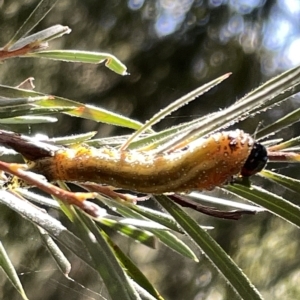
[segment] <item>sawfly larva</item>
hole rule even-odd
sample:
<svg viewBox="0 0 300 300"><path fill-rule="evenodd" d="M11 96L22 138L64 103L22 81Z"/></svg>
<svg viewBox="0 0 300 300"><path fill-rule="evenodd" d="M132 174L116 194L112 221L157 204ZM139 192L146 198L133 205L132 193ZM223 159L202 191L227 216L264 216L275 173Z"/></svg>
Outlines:
<svg viewBox="0 0 300 300"><path fill-rule="evenodd" d="M181 149L177 149L169 153L151 154L151 151L143 152L132 150L121 151L115 148L106 147L96 148L81 145L75 148L65 148L54 152L53 156L45 157L34 160L30 165L30 170L43 175L50 181L62 180L72 182L91 182L110 185L116 188L125 189L143 193L159 194L172 192L176 193L197 190L211 190L216 187L223 185L231 181L233 176L240 174L246 177L253 175L263 169L267 161L267 151L264 146L258 143L248 134L240 130L217 132L207 137L194 140Z"/></svg>

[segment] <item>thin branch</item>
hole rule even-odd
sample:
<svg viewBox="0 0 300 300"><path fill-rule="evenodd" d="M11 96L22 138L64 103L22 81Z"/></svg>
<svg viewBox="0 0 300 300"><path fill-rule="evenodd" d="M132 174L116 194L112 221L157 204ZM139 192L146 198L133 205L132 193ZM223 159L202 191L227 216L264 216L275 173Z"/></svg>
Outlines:
<svg viewBox="0 0 300 300"><path fill-rule="evenodd" d="M95 193L75 193L64 190L44 180L45 179L41 180L41 176L31 172L26 171L23 169L23 165L17 164L11 164L0 161L0 169L5 172L9 173L23 180L27 183L40 189L58 198L65 203L77 206L90 215L96 218L103 215L103 211L100 207L93 203L85 200L88 199L93 199L98 195Z"/></svg>

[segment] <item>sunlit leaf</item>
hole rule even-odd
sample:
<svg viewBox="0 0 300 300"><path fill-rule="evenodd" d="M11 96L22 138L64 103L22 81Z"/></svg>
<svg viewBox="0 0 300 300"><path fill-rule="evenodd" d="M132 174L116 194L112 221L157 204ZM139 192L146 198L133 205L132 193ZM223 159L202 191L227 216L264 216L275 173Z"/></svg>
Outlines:
<svg viewBox="0 0 300 300"><path fill-rule="evenodd" d="M99 223L119 232L124 235L133 239L147 246L152 248L156 248L156 244L155 237L148 231L142 230L130 225L123 224L114 220L111 220L107 218L101 218L101 220L99 220Z"/></svg>
<svg viewBox="0 0 300 300"><path fill-rule="evenodd" d="M35 27L49 12L54 6L56 4L57 0L41 0L24 23L22 25L19 29L7 44L4 48L8 48L18 40L22 38L23 37Z"/></svg>
<svg viewBox="0 0 300 300"><path fill-rule="evenodd" d="M28 50L23 53L21 51L20 55L18 55L16 52L16 56L21 56L27 55L27 53L30 53L30 49L34 50L32 51L36 51L39 49L43 49L47 47L47 46L46 42L55 38L61 37L62 35L70 33L71 31L69 27L60 25L56 25L36 33L24 38L22 38L14 43L13 45L8 48L9 52L17 51L18 50L27 46Z"/></svg>
<svg viewBox="0 0 300 300"><path fill-rule="evenodd" d="M61 250L50 236L46 231L39 227L38 228L39 232L43 242L46 247L55 261L57 265L63 274L64 274L67 278L71 270L71 264Z"/></svg>
<svg viewBox="0 0 300 300"><path fill-rule="evenodd" d="M95 268L99 273L101 277L105 283L109 293L113 299L127 299L133 300L140 299L137 293L131 284L128 278L118 262L112 251L107 243L103 237L101 232L91 220L78 210L78 214L80 215L80 219L74 221L77 227L77 231L79 235L84 242L94 262ZM93 235L92 237L91 232Z"/></svg>
<svg viewBox="0 0 300 300"><path fill-rule="evenodd" d="M5 250L1 241L0 242L0 266L4 272L16 289L20 294L24 300L28 300L22 285L20 281L17 273L8 255Z"/></svg>
<svg viewBox="0 0 300 300"><path fill-rule="evenodd" d="M94 52L87 51L71 50L52 50L50 51L41 51L27 54L26 56L33 57L44 58L71 62L90 63L97 64L105 62L105 66L116 73L120 75L128 75L126 66L118 59L114 56L108 53Z"/></svg>
<svg viewBox="0 0 300 300"><path fill-rule="evenodd" d="M237 184L227 186L228 190L237 194L252 202L265 208L274 214L291 223L299 227L300 227L300 207L295 205L281 197L275 194L265 190L262 188L252 185L251 188L238 184Z"/></svg>
<svg viewBox="0 0 300 300"><path fill-rule="evenodd" d="M33 223L41 227L47 232L54 238L84 261L92 266L90 257L87 252L81 240L73 234L57 220L33 205L21 199L6 191L1 190L0 193L0 202L15 211L19 214Z"/></svg>
<svg viewBox="0 0 300 300"><path fill-rule="evenodd" d="M156 196L157 201L170 213L186 233L198 246L224 277L227 282L232 286L242 299L263 299L257 290L242 271L227 254L216 241L191 218L186 213L167 197L163 196Z"/></svg>
<svg viewBox="0 0 300 300"><path fill-rule="evenodd" d="M89 119L94 121L107 123L112 125L128 127L128 128L137 129L141 127L141 123L128 118L109 111L98 107L86 104L81 103L61 97L51 96L51 100L39 100L36 104L46 109L50 109L54 107L61 107L68 108L72 109L65 113L72 116ZM15 88L3 85L0 85L0 96L11 98L31 97L42 96L46 95L38 92Z"/></svg>

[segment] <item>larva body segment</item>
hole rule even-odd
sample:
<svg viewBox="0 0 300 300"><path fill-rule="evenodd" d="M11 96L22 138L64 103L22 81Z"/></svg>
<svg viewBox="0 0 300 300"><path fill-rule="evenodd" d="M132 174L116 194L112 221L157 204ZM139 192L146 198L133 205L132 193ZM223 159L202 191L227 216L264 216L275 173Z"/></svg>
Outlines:
<svg viewBox="0 0 300 300"><path fill-rule="evenodd" d="M81 146L74 149L65 149L56 151L53 157L46 157L34 161L31 170L43 175L50 181L60 180L78 182L92 182L110 185L119 188L145 193L160 194L170 192L188 192L192 190L210 190L231 180L232 176L239 174L253 147L254 141L251 136L239 130L216 133L206 138L200 138L190 143L185 147L170 153L155 155L149 152L127 151L121 152L113 148L96 148Z"/></svg>

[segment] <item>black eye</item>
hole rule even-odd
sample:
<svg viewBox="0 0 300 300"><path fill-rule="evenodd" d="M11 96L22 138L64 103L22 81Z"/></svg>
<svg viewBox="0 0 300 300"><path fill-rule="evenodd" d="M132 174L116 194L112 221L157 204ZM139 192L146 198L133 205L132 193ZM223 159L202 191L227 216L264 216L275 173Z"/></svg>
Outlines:
<svg viewBox="0 0 300 300"><path fill-rule="evenodd" d="M241 175L244 177L248 177L253 175L261 171L265 166L267 162L268 158L267 151L265 147L259 143L255 142L252 149L250 154L241 170Z"/></svg>

